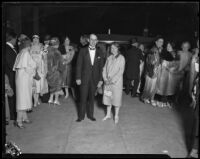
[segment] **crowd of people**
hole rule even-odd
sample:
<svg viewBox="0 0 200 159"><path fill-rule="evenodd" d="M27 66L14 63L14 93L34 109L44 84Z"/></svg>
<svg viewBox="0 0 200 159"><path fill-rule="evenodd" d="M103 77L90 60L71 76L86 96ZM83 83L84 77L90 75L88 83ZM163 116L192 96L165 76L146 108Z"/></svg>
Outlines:
<svg viewBox="0 0 200 159"><path fill-rule="evenodd" d="M102 103L107 106L106 116L102 120L104 121L111 118L111 111L112 105L115 109L115 114L114 121L116 125L119 120L119 111L122 104L123 88L127 96L131 92L131 97L137 97L146 104L150 104L155 107L166 107L171 108L182 101L183 97L187 98L188 104L194 107L198 115L198 95L199 89L198 85L199 61L199 40L197 40L197 47L191 51L190 44L188 41L183 42L180 50L175 49L175 43L171 41L164 42L165 38L159 37L156 39L153 47L149 49L143 44L138 42L136 38L131 39L131 47L122 55L119 43L114 42L107 48L98 42L98 37L93 33L89 37L85 35L81 36L80 41L82 45L78 46L71 43L70 39L67 35L61 43L58 37L45 36L42 44L39 35L33 35L31 40L28 36L22 34L18 36L12 31L6 33L5 84L5 90L6 100L8 105L10 118L18 128L25 128L23 123L31 123L27 114L41 103L41 99L45 94L49 94L47 102L51 105L57 106L61 105L59 100L61 96L69 97L69 88L75 100L79 102L77 123L85 119L85 113L90 120L95 121L94 114L94 100L97 92L103 94Z"/></svg>

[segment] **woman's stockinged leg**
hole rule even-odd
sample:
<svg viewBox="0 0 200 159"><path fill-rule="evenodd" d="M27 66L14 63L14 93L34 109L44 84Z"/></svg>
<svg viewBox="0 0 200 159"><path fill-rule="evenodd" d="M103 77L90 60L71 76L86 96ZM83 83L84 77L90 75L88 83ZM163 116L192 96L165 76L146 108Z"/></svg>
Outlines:
<svg viewBox="0 0 200 159"><path fill-rule="evenodd" d="M115 119L114 117L115 121L115 124L117 124L119 120L119 110L120 108L119 107L115 107Z"/></svg>
<svg viewBox="0 0 200 159"><path fill-rule="evenodd" d="M69 90L67 86L65 89L66 94L65 97L66 98L68 98L69 94Z"/></svg>
<svg viewBox="0 0 200 159"><path fill-rule="evenodd" d="M17 123L21 125L22 125L23 117L23 111L22 110L18 110L17 113Z"/></svg>
<svg viewBox="0 0 200 159"><path fill-rule="evenodd" d="M35 108L37 105L37 97L36 93L33 93L34 106Z"/></svg>
<svg viewBox="0 0 200 159"><path fill-rule="evenodd" d="M34 93L33 97L34 95L34 107L36 107L39 103L39 94L38 93Z"/></svg>
<svg viewBox="0 0 200 159"><path fill-rule="evenodd" d="M106 116L103 118L103 122L104 121L108 119L111 118L111 110L112 106L110 105L108 105L107 108Z"/></svg>
<svg viewBox="0 0 200 159"><path fill-rule="evenodd" d="M49 105L52 103L53 103L53 101L54 93L52 93L51 92L50 97L48 101Z"/></svg>
<svg viewBox="0 0 200 159"><path fill-rule="evenodd" d="M56 92L55 95L55 99L54 104L59 105L60 105L59 98L59 92Z"/></svg>

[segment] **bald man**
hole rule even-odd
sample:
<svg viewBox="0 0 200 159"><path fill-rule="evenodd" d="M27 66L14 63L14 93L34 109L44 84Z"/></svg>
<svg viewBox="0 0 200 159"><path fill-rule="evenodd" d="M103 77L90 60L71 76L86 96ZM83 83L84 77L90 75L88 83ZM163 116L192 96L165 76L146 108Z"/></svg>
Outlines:
<svg viewBox="0 0 200 159"><path fill-rule="evenodd" d="M89 38L89 46L81 49L78 56L76 68L76 82L80 87L80 103L78 109L78 119L75 121L79 122L83 120L84 120L86 112L88 118L93 121L97 121L94 117L94 102L95 92L97 88L101 87L102 83L103 83L102 79L103 59L103 55L101 51L101 50L96 48L96 45L98 41L97 37L95 34L91 34Z"/></svg>

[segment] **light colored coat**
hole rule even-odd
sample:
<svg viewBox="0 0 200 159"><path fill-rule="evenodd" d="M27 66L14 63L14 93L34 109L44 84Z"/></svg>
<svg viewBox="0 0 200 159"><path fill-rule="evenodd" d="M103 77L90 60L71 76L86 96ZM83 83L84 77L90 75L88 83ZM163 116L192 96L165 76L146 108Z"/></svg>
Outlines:
<svg viewBox="0 0 200 159"><path fill-rule="evenodd" d="M30 110L32 107L32 91L33 77L35 74L36 64L34 60L32 58L29 52L30 51L29 48L24 48L26 49L21 50L17 57L14 65L13 70L16 71L16 107L17 111L24 110Z"/></svg>
<svg viewBox="0 0 200 159"><path fill-rule="evenodd" d="M35 80L34 78L33 82L34 82L35 93L39 93L44 94L48 92L48 84L46 79L45 78L47 71L46 69L45 71L45 65L43 48L44 47L40 44L36 45L32 45L30 51L31 55L33 59L36 63L37 67L37 71L39 75L42 78L39 80Z"/></svg>
<svg viewBox="0 0 200 159"><path fill-rule="evenodd" d="M110 88L112 93L112 97L108 97L104 95L103 96L103 104L107 105L111 105L119 107L122 105L122 100L123 82L123 76L125 64L125 60L123 56L121 55L120 54L117 58L113 55L110 55L107 60L103 69L103 80L106 81L109 79L110 79L112 84L111 83Z"/></svg>

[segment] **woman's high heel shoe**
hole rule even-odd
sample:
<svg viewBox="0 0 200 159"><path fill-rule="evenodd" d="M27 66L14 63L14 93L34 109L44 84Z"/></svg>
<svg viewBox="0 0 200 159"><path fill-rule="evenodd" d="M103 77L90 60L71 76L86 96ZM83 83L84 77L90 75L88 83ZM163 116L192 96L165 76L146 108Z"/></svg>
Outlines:
<svg viewBox="0 0 200 159"><path fill-rule="evenodd" d="M23 123L30 124L33 122L31 121L27 119L28 120L23 120Z"/></svg>
<svg viewBox="0 0 200 159"><path fill-rule="evenodd" d="M48 102L49 106L54 103L53 100L49 100Z"/></svg>
<svg viewBox="0 0 200 159"><path fill-rule="evenodd" d="M54 101L54 105L61 105L59 101Z"/></svg>
<svg viewBox="0 0 200 159"><path fill-rule="evenodd" d="M22 129L26 128L22 125L24 124L18 124L20 123L16 122L15 121L14 126L19 128Z"/></svg>
<svg viewBox="0 0 200 159"><path fill-rule="evenodd" d="M106 116L101 120L104 121L111 118L111 116Z"/></svg>

